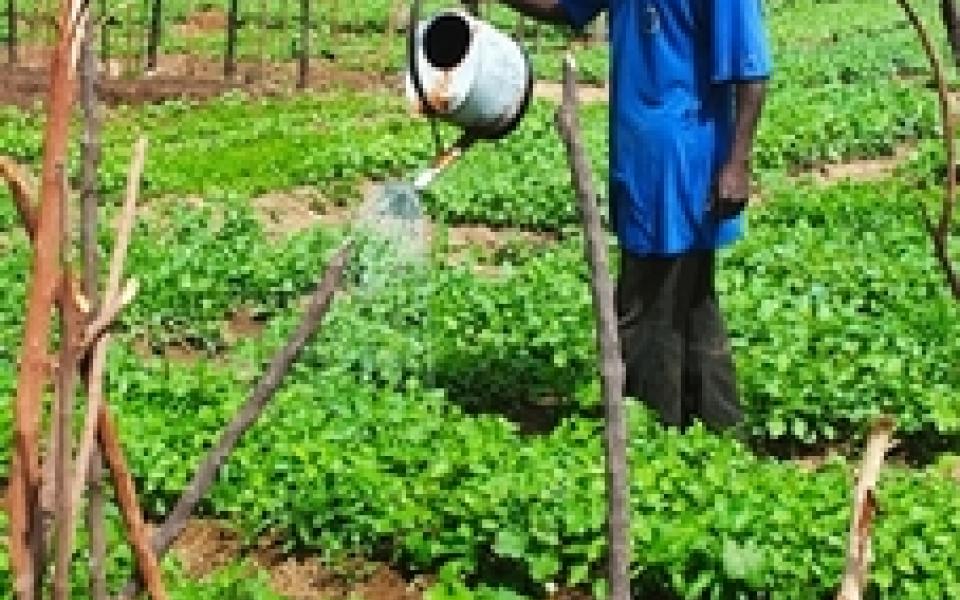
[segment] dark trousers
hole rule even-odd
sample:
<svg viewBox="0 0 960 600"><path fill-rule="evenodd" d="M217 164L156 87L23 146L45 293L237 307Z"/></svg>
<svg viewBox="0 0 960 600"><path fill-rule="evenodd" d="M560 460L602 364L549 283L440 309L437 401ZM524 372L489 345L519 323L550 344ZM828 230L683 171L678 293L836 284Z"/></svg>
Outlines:
<svg viewBox="0 0 960 600"><path fill-rule="evenodd" d="M722 429L739 423L742 418L737 392L735 369L728 337L715 290L715 254L711 251L692 252L674 257L641 257L621 250L621 270L616 292L621 343L626 372L626 395L640 399L657 412L664 424L686 428L696 418L712 429Z"/></svg>

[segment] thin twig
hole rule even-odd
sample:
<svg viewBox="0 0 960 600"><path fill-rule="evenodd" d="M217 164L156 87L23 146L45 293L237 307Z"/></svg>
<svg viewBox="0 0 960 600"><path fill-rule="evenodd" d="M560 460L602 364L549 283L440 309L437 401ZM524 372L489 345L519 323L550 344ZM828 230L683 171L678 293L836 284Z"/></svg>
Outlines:
<svg viewBox="0 0 960 600"><path fill-rule="evenodd" d="M117 298L136 210L137 198L144 168L147 146L147 138L141 136L135 145L128 176L125 201L117 231L115 245L111 260L106 291L104 295L105 301Z"/></svg>
<svg viewBox="0 0 960 600"><path fill-rule="evenodd" d="M102 383L110 337L110 333L104 333L97 341L92 352L88 384L88 399L84 424L74 464L74 470L76 474L73 484L72 496L75 516L80 506L86 482L87 474L95 448L96 436L96 429L100 407L103 402L103 388Z"/></svg>
<svg viewBox="0 0 960 600"><path fill-rule="evenodd" d="M86 349L91 348L106 329L112 325L122 311L134 298L138 289L137 279L128 279L122 291L117 297L111 298L104 302L99 315L88 327L80 347Z"/></svg>
<svg viewBox="0 0 960 600"><path fill-rule="evenodd" d="M0 157L0 177L7 181L12 196L19 216L31 240L36 233L36 203L34 199L36 195L34 185L29 181L23 168L7 157Z"/></svg>
<svg viewBox="0 0 960 600"><path fill-rule="evenodd" d="M960 276L955 269L949 249L950 230L956 195L956 169L954 127L946 81L940 59L927 30L919 16L907 0L897 0L915 29L929 60L936 81L940 106L947 165L947 183L939 220L935 226L925 205L921 204L922 217L934 243L936 257L940 263L954 297L960 302Z"/></svg>

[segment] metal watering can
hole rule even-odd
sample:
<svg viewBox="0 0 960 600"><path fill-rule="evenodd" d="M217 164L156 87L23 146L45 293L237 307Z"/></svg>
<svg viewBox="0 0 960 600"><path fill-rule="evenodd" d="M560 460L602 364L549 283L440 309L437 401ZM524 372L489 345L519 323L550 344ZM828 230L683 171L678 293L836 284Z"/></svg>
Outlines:
<svg viewBox="0 0 960 600"><path fill-rule="evenodd" d="M414 186L417 190L423 189L436 175L459 157L477 141L501 139L513 131L527 112L532 94L534 79L531 63L526 52L516 41L465 10L457 9L444 10L423 21L420 20L420 0L412 0L408 41L408 70L406 76L406 94L416 111L427 115L431 120L438 156L434 164L415 179ZM463 130L463 136L449 150L442 151L436 127L437 119L456 125Z"/></svg>

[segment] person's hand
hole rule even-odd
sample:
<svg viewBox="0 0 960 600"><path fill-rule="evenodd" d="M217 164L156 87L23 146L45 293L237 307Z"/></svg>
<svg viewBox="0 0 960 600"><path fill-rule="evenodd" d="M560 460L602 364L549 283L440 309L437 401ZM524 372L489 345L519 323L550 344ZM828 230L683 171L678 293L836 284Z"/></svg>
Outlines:
<svg viewBox="0 0 960 600"><path fill-rule="evenodd" d="M729 161L723 166L718 175L713 187L711 202L711 211L719 220L732 218L740 214L747 204L750 193L750 173L749 164L745 161Z"/></svg>

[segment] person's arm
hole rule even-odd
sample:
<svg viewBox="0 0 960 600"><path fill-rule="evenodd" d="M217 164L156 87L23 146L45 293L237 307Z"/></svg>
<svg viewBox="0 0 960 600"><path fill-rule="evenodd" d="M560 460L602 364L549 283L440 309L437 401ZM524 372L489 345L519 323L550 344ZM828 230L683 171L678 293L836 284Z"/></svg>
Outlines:
<svg viewBox="0 0 960 600"><path fill-rule="evenodd" d="M728 159L718 176L718 192L721 200L745 201L749 198L751 169L750 162L754 141L766 94L766 81L743 81L735 84L736 98L736 116L734 137Z"/></svg>
<svg viewBox="0 0 960 600"><path fill-rule="evenodd" d="M561 5L559 0L498 0L502 3L512 8L523 15L545 22L561 25L569 25L570 21L568 15Z"/></svg>
<svg viewBox="0 0 960 600"><path fill-rule="evenodd" d="M773 67L764 24L762 0L712 0L712 38L711 77L714 84L732 86L735 94L735 117L733 138L730 147L726 149L726 161L714 180L713 203L714 210L722 219L736 215L743 209L750 195L751 153L765 98L767 83Z"/></svg>

